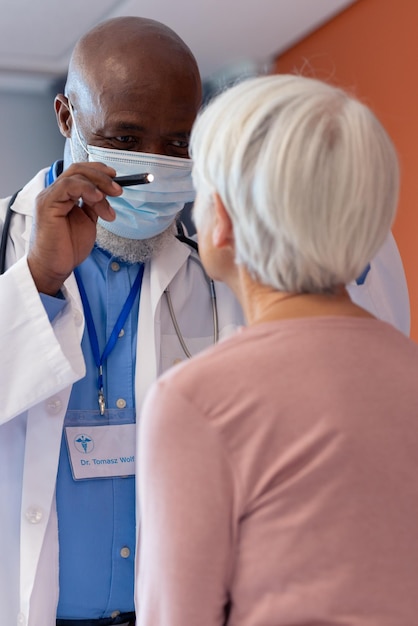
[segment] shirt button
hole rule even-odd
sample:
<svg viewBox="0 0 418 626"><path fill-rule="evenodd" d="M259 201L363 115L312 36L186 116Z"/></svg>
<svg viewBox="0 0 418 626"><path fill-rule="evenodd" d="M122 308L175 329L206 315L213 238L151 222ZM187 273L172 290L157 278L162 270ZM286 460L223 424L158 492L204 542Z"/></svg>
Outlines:
<svg viewBox="0 0 418 626"><path fill-rule="evenodd" d="M120 338L124 336L125 332L123 328L122 328L119 333L118 336Z"/></svg>
<svg viewBox="0 0 418 626"><path fill-rule="evenodd" d="M121 398L119 398L116 402L116 406L121 409L126 407L126 405L127 403L125 399Z"/></svg>
<svg viewBox="0 0 418 626"><path fill-rule="evenodd" d="M17 625L20 626L25 626L26 622L26 617L23 613L19 613L17 616Z"/></svg>
<svg viewBox="0 0 418 626"><path fill-rule="evenodd" d="M83 320L83 316L80 310L75 310L73 314L74 324L75 322L76 326L80 326L82 324Z"/></svg>
<svg viewBox="0 0 418 626"><path fill-rule="evenodd" d="M29 507L26 511L25 516L28 522L32 524L37 524L42 521L43 515L42 510L38 508L34 507Z"/></svg>
<svg viewBox="0 0 418 626"><path fill-rule="evenodd" d="M114 272L118 272L120 269L120 264L115 261L113 262L112 262L110 266L111 268Z"/></svg>
<svg viewBox="0 0 418 626"><path fill-rule="evenodd" d="M173 361L173 365L176 365L182 363L182 359L178 358L177 358Z"/></svg>
<svg viewBox="0 0 418 626"><path fill-rule="evenodd" d="M127 558L130 556L130 549L127 547L123 547L120 551L120 553L121 557L126 559Z"/></svg>
<svg viewBox="0 0 418 626"><path fill-rule="evenodd" d="M47 412L51 414L56 414L60 412L62 405L61 399L57 396L55 396L48 399L45 404Z"/></svg>
<svg viewBox="0 0 418 626"><path fill-rule="evenodd" d="M112 612L110 616L113 620L114 619L120 615L120 611L116 610Z"/></svg>

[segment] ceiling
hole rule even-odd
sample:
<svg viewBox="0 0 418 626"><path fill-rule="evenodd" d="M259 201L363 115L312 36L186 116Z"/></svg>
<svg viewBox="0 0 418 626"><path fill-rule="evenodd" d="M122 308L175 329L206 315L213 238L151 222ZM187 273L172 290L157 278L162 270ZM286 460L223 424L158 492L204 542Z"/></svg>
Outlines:
<svg viewBox="0 0 418 626"><path fill-rule="evenodd" d="M204 79L246 64L264 65L272 58L350 5L356 0L74 0L68 3L58 0L1 0L0 39L0 89L4 91L43 91L65 76L71 51L77 39L94 25L110 17L126 15L139 15L161 21L175 30L186 42L194 52Z"/></svg>

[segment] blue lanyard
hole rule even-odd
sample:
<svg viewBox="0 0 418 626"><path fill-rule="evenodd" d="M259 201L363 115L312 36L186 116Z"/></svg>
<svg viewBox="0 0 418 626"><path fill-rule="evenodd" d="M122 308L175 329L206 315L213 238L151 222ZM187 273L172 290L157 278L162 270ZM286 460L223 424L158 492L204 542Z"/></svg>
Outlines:
<svg viewBox="0 0 418 626"><path fill-rule="evenodd" d="M63 162L62 160L58 160L53 163L45 174L45 187L47 187L52 184L61 173L62 173L63 169Z"/></svg>
<svg viewBox="0 0 418 626"><path fill-rule="evenodd" d="M141 284L145 265L141 264L137 275L109 338L101 356L100 354L98 339L90 306L88 300L86 292L77 267L74 272L79 289L85 313L87 328L91 347L96 366L98 370L98 402L101 416L103 415L106 407L103 384L103 365L107 358L114 348L117 342L119 334L123 327L130 313Z"/></svg>

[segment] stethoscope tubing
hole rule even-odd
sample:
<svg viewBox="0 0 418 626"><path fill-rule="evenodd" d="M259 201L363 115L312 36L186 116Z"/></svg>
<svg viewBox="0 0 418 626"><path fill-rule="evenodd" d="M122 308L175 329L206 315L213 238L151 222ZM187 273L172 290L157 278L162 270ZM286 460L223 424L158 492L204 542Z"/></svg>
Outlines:
<svg viewBox="0 0 418 626"><path fill-rule="evenodd" d="M201 262L193 256L190 256L189 259L197 264L201 269L210 291L213 321L213 344L217 343L219 338L219 327L217 307L216 292L214 282L213 280L209 278ZM189 360L192 356L192 355L187 346L177 320L171 298L169 287L167 287L164 291L169 312L177 337L185 355ZM199 250L196 242L182 235L181 240L185 243L190 242L188 245L194 244L190 247Z"/></svg>
<svg viewBox="0 0 418 626"><path fill-rule="evenodd" d="M10 199L7 207L4 225L0 242L0 276L5 272L5 260L6 256L7 242L9 234L11 221L13 213L12 207L15 201L20 190L16 191Z"/></svg>

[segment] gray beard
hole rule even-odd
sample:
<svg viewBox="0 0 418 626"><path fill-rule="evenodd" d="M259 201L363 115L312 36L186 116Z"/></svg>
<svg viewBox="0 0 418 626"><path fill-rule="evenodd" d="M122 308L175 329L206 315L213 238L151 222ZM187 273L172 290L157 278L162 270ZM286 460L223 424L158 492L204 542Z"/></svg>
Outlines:
<svg viewBox="0 0 418 626"><path fill-rule="evenodd" d="M129 263L142 263L157 255L160 251L172 242L175 237L176 230L175 223L163 232L149 239L139 240L128 239L114 234L104 228L101 224L97 223L96 240L96 244L101 248L114 256L118 257L121 261Z"/></svg>

